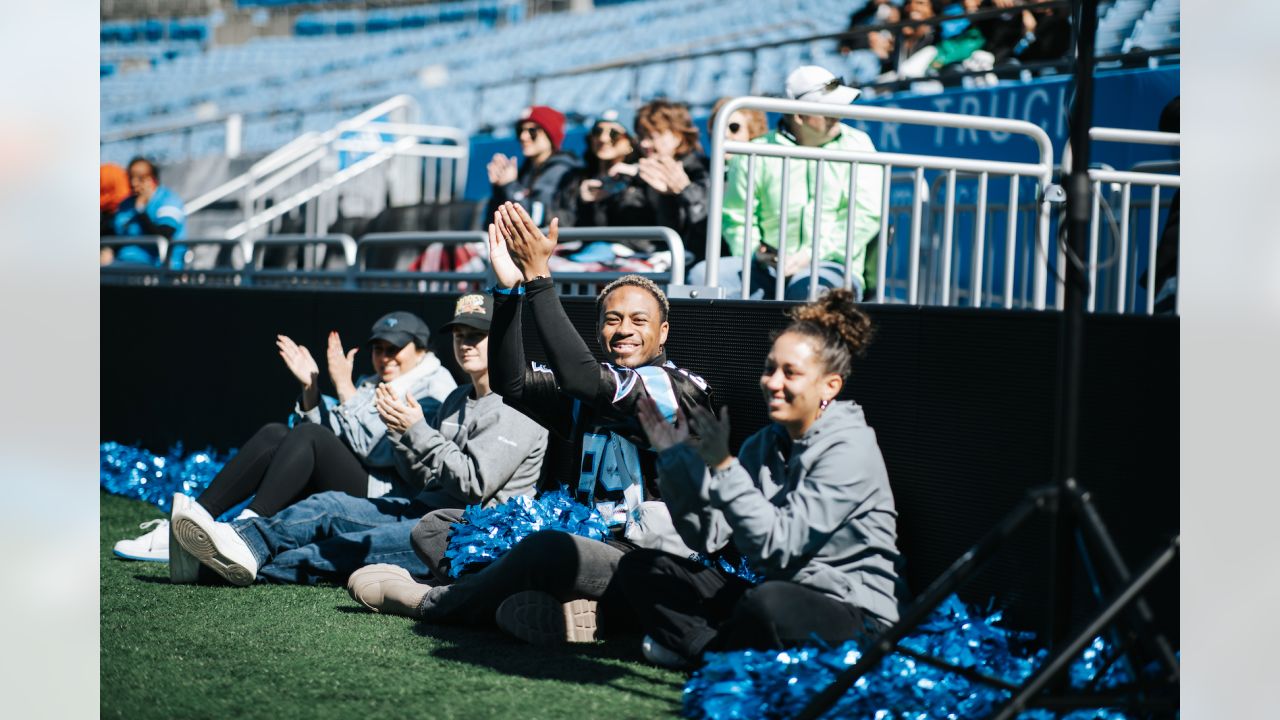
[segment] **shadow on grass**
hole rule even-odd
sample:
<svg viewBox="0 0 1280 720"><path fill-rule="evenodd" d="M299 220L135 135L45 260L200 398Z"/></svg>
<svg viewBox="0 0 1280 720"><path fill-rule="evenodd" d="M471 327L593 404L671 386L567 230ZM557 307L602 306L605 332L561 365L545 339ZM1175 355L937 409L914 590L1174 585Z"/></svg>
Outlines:
<svg viewBox="0 0 1280 720"><path fill-rule="evenodd" d="M418 623L412 627L416 635L448 643L430 653L436 658L465 663L489 669L504 675L534 679L611 686L621 691L643 696L663 703L673 714L680 710L680 701L669 696L646 691L636 686L642 684L657 686L669 693L683 688L683 681L663 679L640 674L632 668L614 661L633 663L640 660L638 650L639 638L617 637L602 642L568 647L535 647L509 637L497 630Z"/></svg>

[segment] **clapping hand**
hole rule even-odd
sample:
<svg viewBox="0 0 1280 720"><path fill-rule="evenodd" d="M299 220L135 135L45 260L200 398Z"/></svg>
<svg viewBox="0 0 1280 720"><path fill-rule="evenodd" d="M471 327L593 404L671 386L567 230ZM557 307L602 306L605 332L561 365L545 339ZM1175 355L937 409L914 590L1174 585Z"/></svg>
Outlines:
<svg viewBox="0 0 1280 720"><path fill-rule="evenodd" d="M339 334L332 330L328 337L327 354L327 362L329 374L337 392L340 402L344 402L356 392L352 378L354 358L360 348L356 347L344 352Z"/></svg>
<svg viewBox="0 0 1280 720"><path fill-rule="evenodd" d="M406 394L404 401L399 400L386 384L381 384L375 388L375 405L380 418L389 429L402 434L407 432L414 424L424 420L424 413L421 406L411 394Z"/></svg>
<svg viewBox="0 0 1280 720"><path fill-rule="evenodd" d="M509 202L502 204L495 216L497 231L506 245L507 250L513 262L521 268L525 282L540 277L550 277L549 260L556 247L558 239L558 218L553 218L550 223L547 234L543 234L521 205Z"/></svg>
<svg viewBox="0 0 1280 720"><path fill-rule="evenodd" d="M640 159L638 165L640 178L658 192L666 194L680 194L692 183L681 163L673 158L658 156L652 156Z"/></svg>
<svg viewBox="0 0 1280 720"><path fill-rule="evenodd" d="M317 364L306 347L298 345L290 337L283 335L277 335L277 345L281 357L290 371L300 383L304 391L313 387L319 375L319 369Z"/></svg>
<svg viewBox="0 0 1280 720"><path fill-rule="evenodd" d="M518 177L518 167L515 159L499 153L492 156L490 161L487 165L488 176L491 184L498 186L504 186L516 181Z"/></svg>
<svg viewBox="0 0 1280 720"><path fill-rule="evenodd" d="M675 424L669 423L657 408L656 403L653 399L645 397L640 400L637 407L637 415L641 425L655 451L661 452L688 440L689 435L688 424L682 411L678 407Z"/></svg>
<svg viewBox="0 0 1280 720"><path fill-rule="evenodd" d="M710 469L723 469L734 459L729 452L730 425L728 407L722 407L718 417L709 410L701 406L692 406L690 410L690 425L692 432L697 436L688 441Z"/></svg>
<svg viewBox="0 0 1280 720"><path fill-rule="evenodd" d="M495 213L495 223L488 224L488 234L490 263L500 286L504 288L511 288L520 284L524 276L522 271L512 258L505 240L495 224L501 213Z"/></svg>

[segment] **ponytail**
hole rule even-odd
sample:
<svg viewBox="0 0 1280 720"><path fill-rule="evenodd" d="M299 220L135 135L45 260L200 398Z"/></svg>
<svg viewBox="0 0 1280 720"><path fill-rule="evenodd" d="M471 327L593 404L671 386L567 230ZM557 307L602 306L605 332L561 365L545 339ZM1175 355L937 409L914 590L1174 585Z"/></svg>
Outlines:
<svg viewBox="0 0 1280 720"><path fill-rule="evenodd" d="M838 374L844 379L848 378L852 369L853 357L862 355L873 337L873 332L870 318L858 308L851 291L846 289L832 289L813 302L792 308L788 313L791 323L784 332L793 332L815 339L827 371Z"/></svg>

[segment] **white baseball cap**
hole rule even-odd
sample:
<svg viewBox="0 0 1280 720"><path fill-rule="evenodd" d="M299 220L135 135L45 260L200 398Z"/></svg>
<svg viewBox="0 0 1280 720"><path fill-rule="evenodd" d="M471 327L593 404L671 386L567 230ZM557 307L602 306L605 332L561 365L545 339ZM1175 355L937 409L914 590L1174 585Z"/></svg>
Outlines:
<svg viewBox="0 0 1280 720"><path fill-rule="evenodd" d="M814 65L806 65L793 70L787 78L785 86L786 95L789 99L843 105L851 104L860 94L859 90L842 84L840 79L824 68Z"/></svg>

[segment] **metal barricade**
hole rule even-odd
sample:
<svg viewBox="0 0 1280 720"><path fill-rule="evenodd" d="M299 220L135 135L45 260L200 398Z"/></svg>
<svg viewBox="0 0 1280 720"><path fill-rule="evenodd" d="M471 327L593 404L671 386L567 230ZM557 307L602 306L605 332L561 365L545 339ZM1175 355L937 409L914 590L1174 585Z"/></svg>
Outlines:
<svg viewBox="0 0 1280 720"><path fill-rule="evenodd" d="M277 235L258 239L252 242L252 268L247 278L253 286L307 286L348 287L352 286L351 271L356 259L356 242L351 236L343 234L318 236L296 235ZM267 255L270 250L283 250L285 258L273 258L273 264L283 259L283 264L292 267L269 267Z"/></svg>
<svg viewBox="0 0 1280 720"><path fill-rule="evenodd" d="M1049 205L1046 195L1052 181L1053 153L1048 134L1034 123L1007 119L856 105L845 106L758 97L739 97L728 102L717 116L712 132L711 187L707 239L707 282L718 285L726 154L746 156L746 217L752 218L755 198L755 168L759 157L808 160L816 163L815 208L809 247L820 248L822 163L834 162L850 164L848 196L856 199L859 164L882 167L880 228L873 247L876 254L876 302L886 302L888 246L890 231L890 183L895 168L911 168L914 177L906 279L906 303L921 303L920 258L926 170L945 172L946 186L940 254L940 304L953 305L951 274L955 244L955 190L958 173L972 173L978 176L975 226L971 240L973 265L969 296L972 306L985 305L983 285L985 243L989 185L992 178L1008 178L1008 208L1017 208L1022 177L1036 181L1033 243L1039 258L1033 252L1030 306L1041 309L1046 305ZM875 122L912 124L1025 136L1037 147L1037 161L1021 163L868 151L845 151L799 146L787 146L724 141L725 127L732 113L745 108L784 114L805 114ZM1018 212L1005 212L1003 307L1013 308ZM753 222L747 221L744 229L742 298L749 298L751 266L754 260ZM851 287L856 205L849 213L845 235L844 286ZM811 253L809 298L817 297L821 252ZM783 212L780 224L777 265L784 266L786 257L787 213ZM782 192L789 197L790 162L782 162ZM774 297L781 299L786 280L778 273Z"/></svg>
<svg viewBox="0 0 1280 720"><path fill-rule="evenodd" d="M1133 200L1133 186L1149 188L1148 222L1145 252L1147 269L1144 312L1149 315L1154 313L1157 292L1155 270L1162 207L1168 207L1168 201L1162 201L1161 188L1181 188L1177 162L1157 161L1139 164L1129 171L1090 169L1091 201L1088 257L1085 261L1089 280L1088 312L1106 309L1121 313L1138 311L1137 287L1139 248L1135 242L1131 248L1130 229L1138 209ZM1090 139L1096 142L1129 143L1180 147L1180 134L1112 128L1090 128ZM1110 255L1115 259L1100 260L1102 212L1105 208L1111 228ZM1099 268L1112 269L1111 278L1102 282L1105 293L1099 293ZM1117 193L1119 197L1118 220L1111 206ZM1174 293L1174 312L1178 310L1177 293ZM1174 170L1173 174L1163 174L1158 170ZM1103 183L1110 191L1104 194Z"/></svg>
<svg viewBox="0 0 1280 720"><path fill-rule="evenodd" d="M492 280L487 259L487 233L479 231L371 233L362 237L357 243L353 277L354 286L359 289L406 289L421 292L463 292L465 282L468 288L485 288ZM432 245L442 245L448 247L480 243L484 269L479 271L414 271L402 268L369 268L370 260L378 250L407 248L423 252Z"/></svg>
<svg viewBox="0 0 1280 720"><path fill-rule="evenodd" d="M165 276L165 267L168 260L169 241L161 235L147 235L145 236L105 236L100 238L100 249L110 248L115 253L119 248L130 246L150 247L155 250L157 260L152 264L122 262L115 258L112 263L100 266L100 281L107 284L148 286L161 284Z"/></svg>

